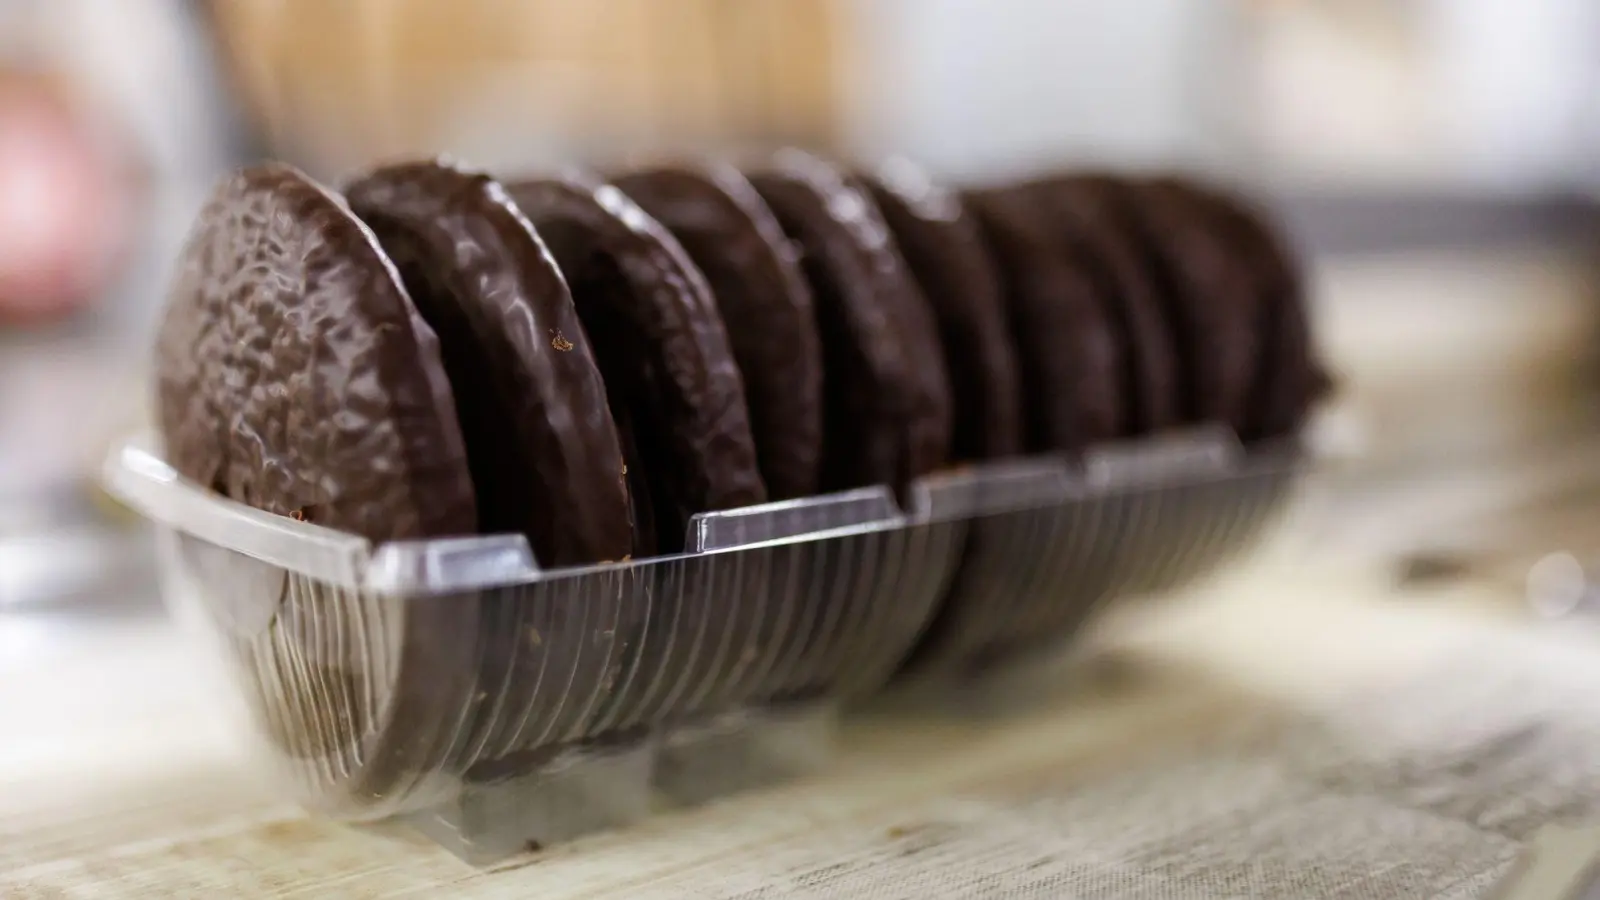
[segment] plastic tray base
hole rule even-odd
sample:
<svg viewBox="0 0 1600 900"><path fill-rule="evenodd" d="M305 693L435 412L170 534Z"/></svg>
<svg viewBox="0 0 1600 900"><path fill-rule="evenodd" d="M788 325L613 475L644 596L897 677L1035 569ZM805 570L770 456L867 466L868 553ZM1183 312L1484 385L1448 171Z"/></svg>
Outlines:
<svg viewBox="0 0 1600 900"><path fill-rule="evenodd" d="M446 803L406 816L407 823L471 865L483 866L525 851L531 851L596 832L624 827L646 818L651 810L651 775L655 759L655 745L647 743L627 747L570 751L532 773L490 783L464 784L458 794Z"/></svg>

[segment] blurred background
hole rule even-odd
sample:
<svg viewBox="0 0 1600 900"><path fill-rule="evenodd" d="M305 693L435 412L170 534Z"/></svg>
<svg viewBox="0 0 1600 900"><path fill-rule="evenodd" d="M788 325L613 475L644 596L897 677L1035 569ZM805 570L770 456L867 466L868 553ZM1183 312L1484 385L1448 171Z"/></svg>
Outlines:
<svg viewBox="0 0 1600 900"><path fill-rule="evenodd" d="M1320 338L1343 384L1327 425L1367 486L1409 483L1487 458L1587 457L1600 307L1600 3L1573 0L711 0L0 0L0 606L123 595L146 577L141 533L92 487L107 442L142 421L145 400L142 367L172 257L205 190L226 169L264 155L288 160L332 181L376 159L439 151L503 172L653 153L795 142L862 159L904 152L951 181L979 181L1060 164L1182 167L1241 184L1278 210L1312 266Z"/></svg>

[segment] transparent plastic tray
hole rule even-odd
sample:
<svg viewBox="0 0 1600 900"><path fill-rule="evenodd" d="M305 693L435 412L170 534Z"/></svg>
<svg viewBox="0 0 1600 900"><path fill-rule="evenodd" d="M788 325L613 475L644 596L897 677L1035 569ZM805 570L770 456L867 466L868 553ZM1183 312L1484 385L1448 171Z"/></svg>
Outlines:
<svg viewBox="0 0 1600 900"><path fill-rule="evenodd" d="M234 504L181 480L146 438L115 449L105 469L109 490L158 525L164 592L175 611L218 645L265 748L302 804L349 820L404 816L469 860L481 861L642 817L659 800L692 802L813 769L827 761L832 721L839 704L899 681L961 679L1066 642L1093 608L1118 596L1172 585L1244 547L1280 497L1301 456L1292 446L1245 454L1229 434L1199 433L1095 451L1077 465L1050 458L1009 461L946 473L914 484L904 508L882 487L694 517L685 554L581 569L541 571L521 535L381 544Z"/></svg>
<svg viewBox="0 0 1600 900"><path fill-rule="evenodd" d="M958 567L934 617L911 656L896 675L896 682L968 680L1062 647L1106 601L1171 590L1249 550L1269 523L1306 459L1297 440L1244 450L1230 434L1218 429L1090 450L1078 467L1062 461L1032 460L941 478L948 482L971 481L967 489L977 496L965 504L967 527ZM942 484L934 495L952 495L956 484Z"/></svg>

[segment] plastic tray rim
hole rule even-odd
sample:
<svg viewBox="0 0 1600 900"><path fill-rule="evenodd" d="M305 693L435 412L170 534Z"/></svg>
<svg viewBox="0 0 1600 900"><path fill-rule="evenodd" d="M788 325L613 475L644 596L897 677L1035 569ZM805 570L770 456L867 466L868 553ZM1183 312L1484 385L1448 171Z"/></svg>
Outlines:
<svg viewBox="0 0 1600 900"><path fill-rule="evenodd" d="M375 544L366 538L258 510L208 491L184 479L161 457L158 440L148 431L127 437L113 447L102 466L102 482L110 494L152 522L276 566L344 588L391 596L420 596L507 587L669 563L692 557L731 553L974 518L1054 504L1088 496L1236 473L1260 459L1298 459L1304 452L1299 440L1246 449L1229 429L1204 427L1091 448L1077 458L1048 454L961 466L920 478L911 485L904 508L885 485L693 516L686 553L557 569L540 568L525 537L517 534L477 535Z"/></svg>

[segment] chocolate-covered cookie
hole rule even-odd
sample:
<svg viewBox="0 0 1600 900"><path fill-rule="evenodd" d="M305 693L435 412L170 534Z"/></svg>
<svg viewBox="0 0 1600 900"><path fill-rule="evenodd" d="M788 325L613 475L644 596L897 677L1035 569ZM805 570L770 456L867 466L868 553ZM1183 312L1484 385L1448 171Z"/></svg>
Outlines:
<svg viewBox="0 0 1600 900"><path fill-rule="evenodd" d="M957 195L934 183L918 166L898 159L863 179L935 315L947 367L953 406L952 460L965 461L1011 456L1023 448L1023 419L1015 353L1007 323L1001 278L979 228Z"/></svg>
<svg viewBox="0 0 1600 900"><path fill-rule="evenodd" d="M811 296L791 246L776 219L746 178L731 165L710 163L699 166L661 167L630 172L613 180L617 187L671 232L709 282L743 380L761 472L771 500L806 497L817 492L822 442L822 357Z"/></svg>
<svg viewBox="0 0 1600 900"><path fill-rule="evenodd" d="M1100 180L1109 189L1122 191L1126 210L1137 225L1149 270L1156 279L1176 341L1186 417L1191 422L1221 423L1242 431L1245 423L1260 344L1258 328L1259 299L1251 289L1249 275L1234 256L1226 238L1213 225L1204 206L1169 180L1113 182Z"/></svg>
<svg viewBox="0 0 1600 900"><path fill-rule="evenodd" d="M421 318L373 236L337 196L285 165L248 168L219 185L201 212L182 255L160 332L156 360L158 418L169 460L183 475L236 501L383 542L471 534L478 524L471 473L434 331ZM210 592L211 612L222 623L270 612L263 626L239 633L222 626L277 749L313 779L320 803L363 812L447 763L459 721L473 708L479 609L468 597L417 597L401 605L334 586L183 536L188 566L209 558L213 568L191 570Z"/></svg>
<svg viewBox="0 0 1600 900"><path fill-rule="evenodd" d="M1070 255L1083 261L1102 296L1120 334L1128 404L1127 430L1131 434L1144 434L1167 428L1180 421L1177 358L1172 330L1166 319L1155 283L1143 264L1135 236L1115 193L1101 178L1064 176L1042 180L1026 187L1051 214Z"/></svg>
<svg viewBox="0 0 1600 900"><path fill-rule="evenodd" d="M419 316L393 268L368 230L338 197L286 165L266 165L246 170L220 184L202 210L183 251L159 335L156 358L157 414L169 462L184 476L244 504L382 541L475 533L478 516L467 456L434 332Z"/></svg>
<svg viewBox="0 0 1600 900"><path fill-rule="evenodd" d="M513 199L540 232L565 275L604 379L611 409L621 435L636 519L635 555L676 552L684 546L688 519L695 513L762 503L767 496L758 468L742 382L708 284L672 236L615 187L571 176L519 182L509 187Z"/></svg>
<svg viewBox="0 0 1600 900"><path fill-rule="evenodd" d="M1244 266L1258 299L1257 322L1260 349L1240 436L1251 441L1281 437L1294 433L1304 422L1315 402L1329 389L1331 383L1314 350L1307 315L1305 292L1300 270L1282 236L1269 223L1267 213L1245 200L1218 188L1173 178L1164 180L1171 189L1185 191L1208 210L1219 231L1226 235L1240 266Z"/></svg>
<svg viewBox="0 0 1600 900"><path fill-rule="evenodd" d="M444 366L452 386L478 496L479 530L486 533L519 532L528 535L538 563L551 568L620 559L632 552L629 503L620 442L606 403L605 389L563 277L541 241L497 181L438 161L384 167L351 184L345 191L352 210L370 226L398 270L416 307L439 337Z"/></svg>
<svg viewBox="0 0 1600 900"><path fill-rule="evenodd" d="M802 266L812 291L823 348L825 417L821 489L838 490L876 484L903 487L913 478L937 469L946 462L951 428L951 402L941 348L931 311L893 242L874 202L830 163L801 151L786 150L775 155L750 179L802 252Z"/></svg>
<svg viewBox="0 0 1600 900"><path fill-rule="evenodd" d="M441 162L418 162L380 168L345 189L352 209L368 223L395 264L421 314L436 331L455 396L478 494L481 531L527 534L538 563L548 568L623 559L633 552L632 518L619 436L607 406L605 388L564 278L546 248L501 185L488 177ZM455 730L463 737L450 762L477 780L519 763L544 737L570 731L608 691L601 634L619 630L600 614L620 603L621 582L611 591L597 589L583 609L561 609L520 592L485 591L476 599L458 595L457 608L477 607L478 637L473 658L456 664L478 672L475 713ZM553 691L544 673L564 686Z"/></svg>
<svg viewBox="0 0 1600 900"><path fill-rule="evenodd" d="M1052 214L1030 190L1005 188L970 193L966 201L976 214L1003 274L1011 332L1017 349L1029 450L1075 452L1126 433L1128 391L1117 330L1088 264L1072 248L1063 246Z"/></svg>

